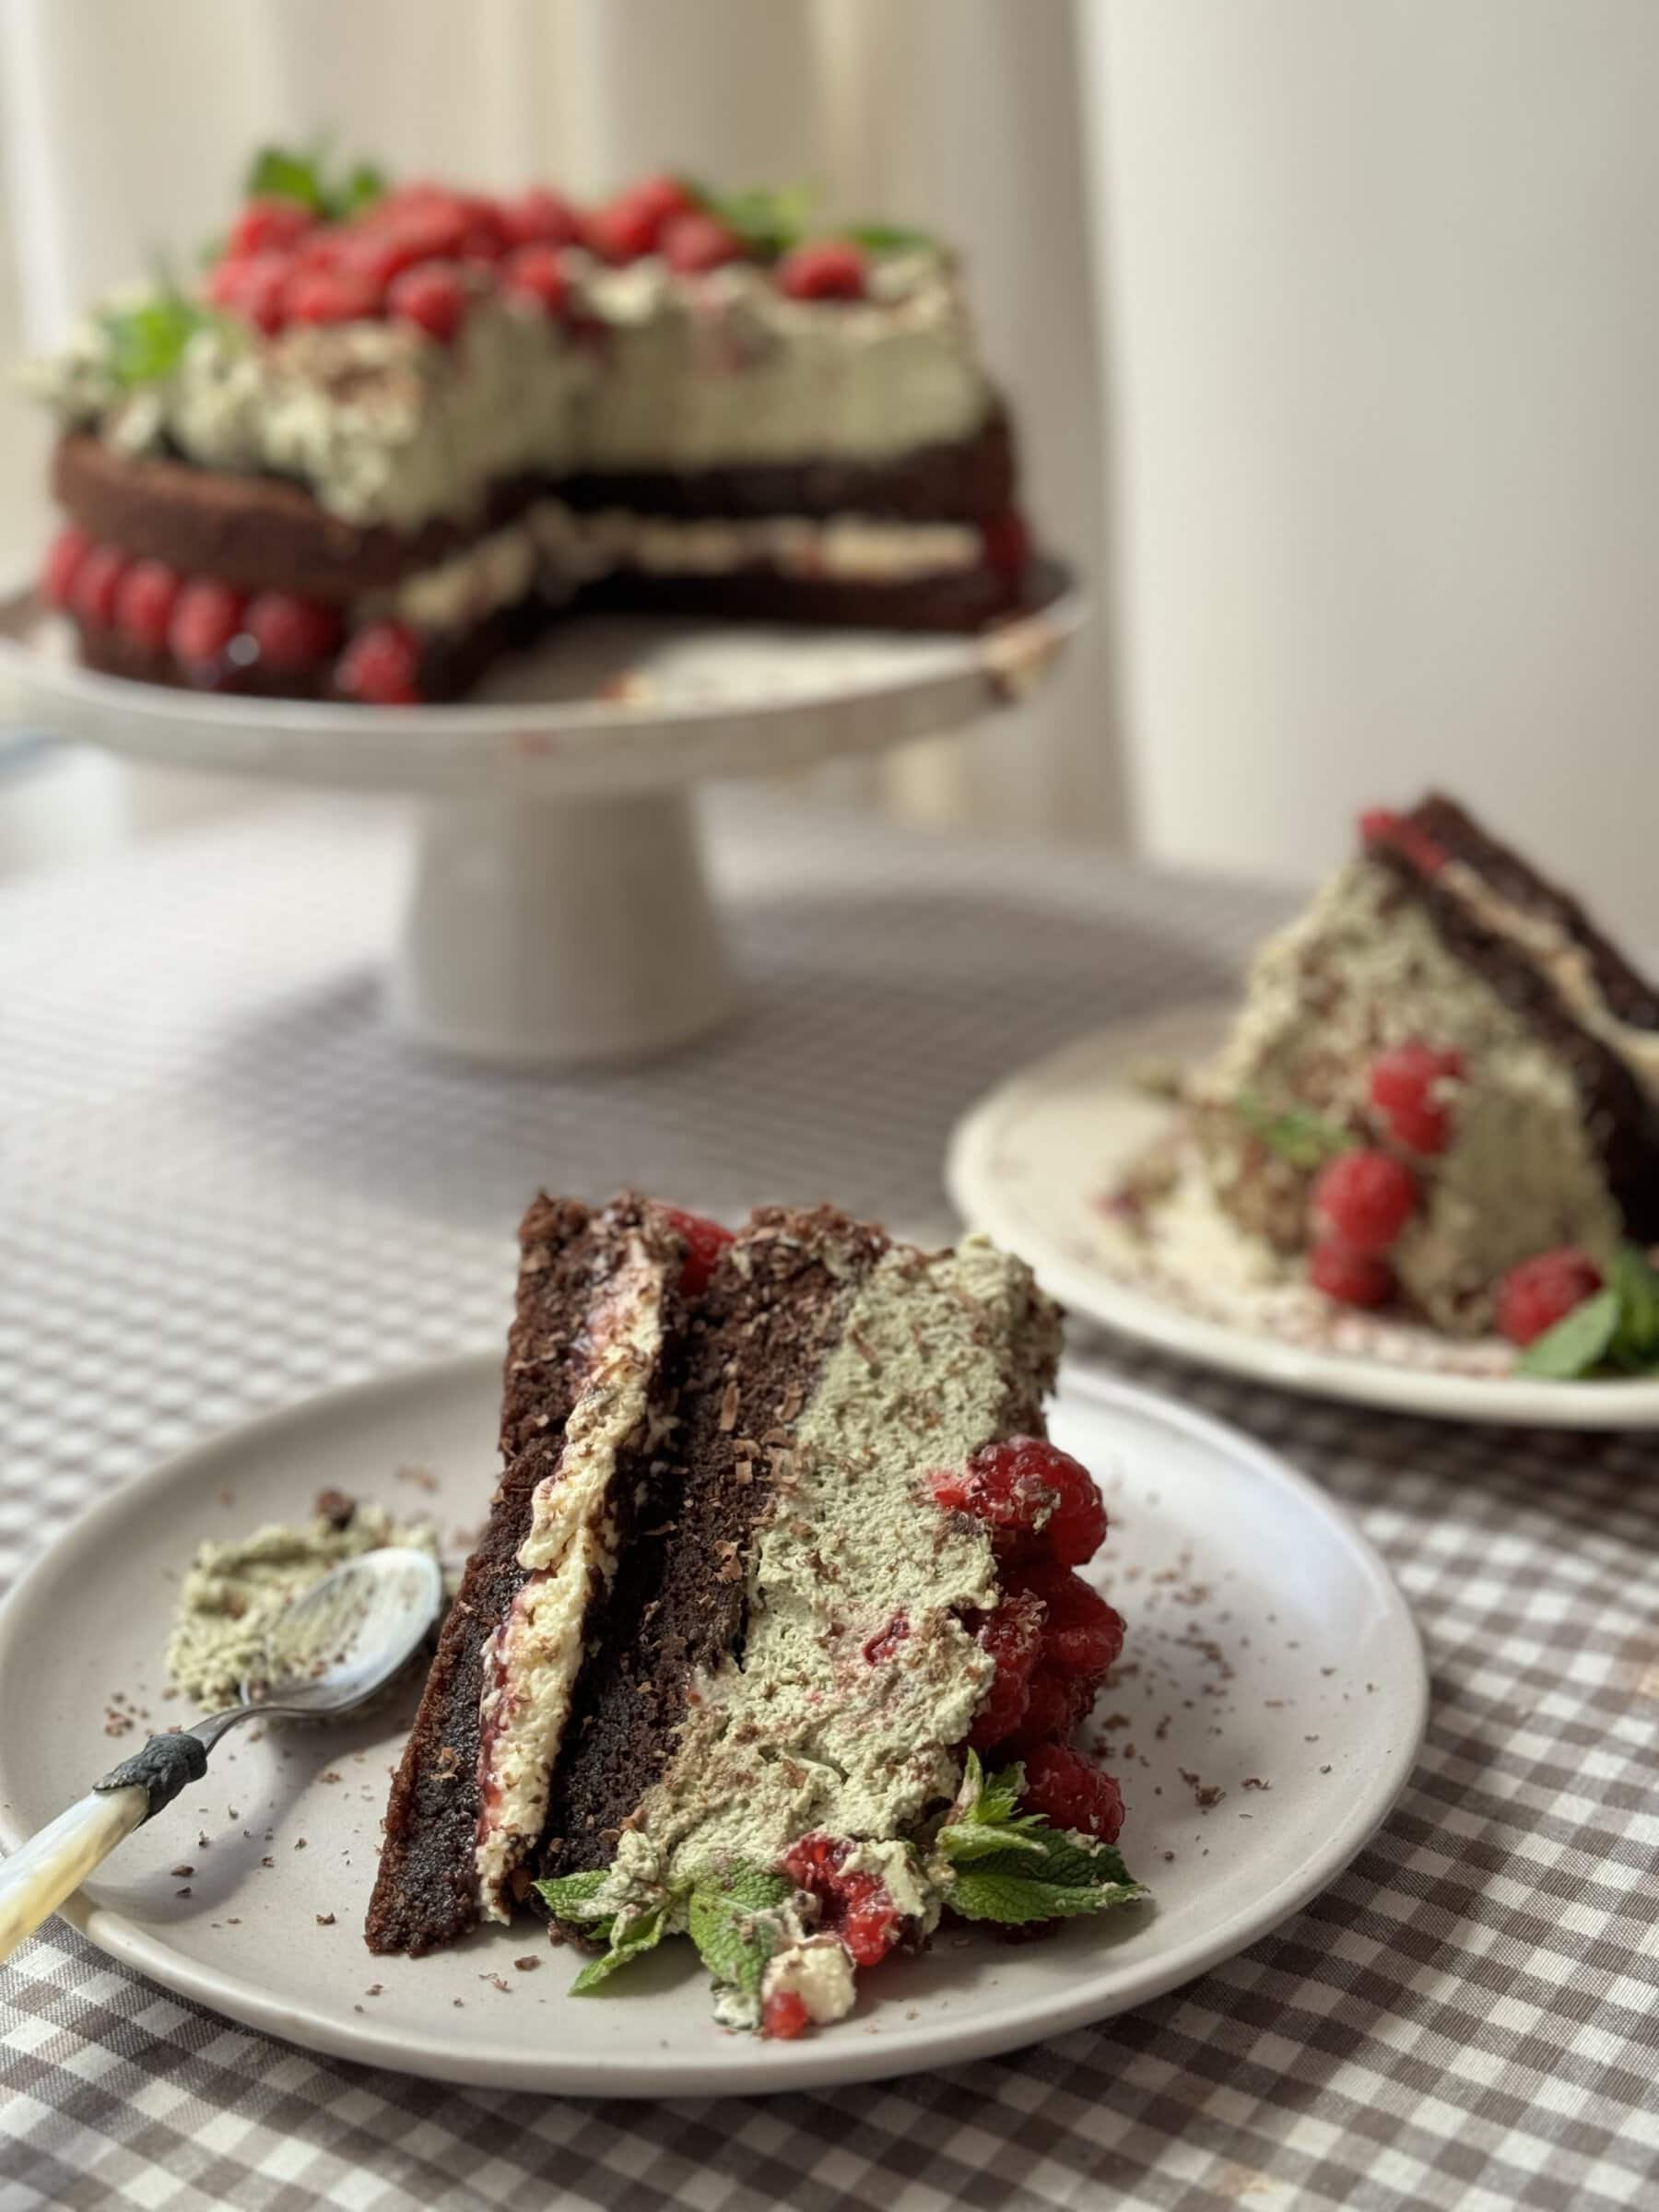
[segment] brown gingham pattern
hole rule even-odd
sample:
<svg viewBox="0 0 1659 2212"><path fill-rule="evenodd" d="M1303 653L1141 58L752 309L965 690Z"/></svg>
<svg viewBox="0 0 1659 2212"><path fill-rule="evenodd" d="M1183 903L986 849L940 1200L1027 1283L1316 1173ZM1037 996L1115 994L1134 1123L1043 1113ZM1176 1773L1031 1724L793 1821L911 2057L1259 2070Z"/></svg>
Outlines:
<svg viewBox="0 0 1659 2212"><path fill-rule="evenodd" d="M1478 1430L1296 1401L1094 1339L1077 1347L1239 1423L1316 1474L1391 1559L1425 1629L1435 1697L1425 1758L1394 1817L1347 1873L1282 1931L1204 1979L1131 2015L996 2061L861 2088L767 2100L630 2104L454 2089L312 2057L208 2016L112 1966L58 1924L0 1974L0 2206L174 2207L606 2206L610 2212L928 2211L939 2206L1546 2209L1582 2212L1659 2204L1659 1893L1653 1724L1659 1717L1659 1439ZM109 1482L250 1411L500 1331L515 1213L534 1182L601 1193L626 1178L727 1215L762 1197L826 1194L924 1234L947 1229L938 1158L953 1116L1000 1073L1101 1020L1216 991L1277 905L1243 890L1102 864L872 830L866 822L727 797L718 805L716 852L751 990L747 1019L700 1050L645 1071L571 1078L498 1077L421 1059L386 1031L375 987L398 884L398 820L377 807L298 804L0 894L0 1073L6 1195L0 1302L0 1581Z"/></svg>

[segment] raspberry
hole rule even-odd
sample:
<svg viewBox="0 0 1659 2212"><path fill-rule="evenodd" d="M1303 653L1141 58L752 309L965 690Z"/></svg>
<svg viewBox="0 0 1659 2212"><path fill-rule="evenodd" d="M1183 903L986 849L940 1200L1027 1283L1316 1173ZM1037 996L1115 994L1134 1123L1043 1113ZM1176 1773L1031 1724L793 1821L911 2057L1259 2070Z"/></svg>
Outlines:
<svg viewBox="0 0 1659 2212"><path fill-rule="evenodd" d="M1029 526L1024 516L1018 509L1011 508L982 526L984 560L997 576L1012 581L1024 576L1031 557L1031 543Z"/></svg>
<svg viewBox="0 0 1659 2212"><path fill-rule="evenodd" d="M243 595L223 582L203 578L186 584L177 597L168 632L168 645L174 657L184 664L206 664L216 660L242 626L244 607Z"/></svg>
<svg viewBox="0 0 1659 2212"><path fill-rule="evenodd" d="M1112 1842L1119 1835L1124 1817L1123 1800L1117 1783L1074 1750L1059 1745L1039 1745L1026 1760L1026 1786L1020 1801L1023 1809L1040 1814L1055 1828Z"/></svg>
<svg viewBox="0 0 1659 2212"><path fill-rule="evenodd" d="M83 563L93 549L93 542L87 534L74 527L62 529L54 537L43 562L40 587L41 594L50 606L61 609L68 607L71 602L75 580Z"/></svg>
<svg viewBox="0 0 1659 2212"><path fill-rule="evenodd" d="M1394 1274L1384 1258L1355 1251L1337 1236L1325 1236L1314 1244L1309 1255L1309 1278L1326 1296L1341 1303L1370 1310L1385 1304L1394 1292Z"/></svg>
<svg viewBox="0 0 1659 2212"><path fill-rule="evenodd" d="M222 260L213 270L206 288L211 302L238 315L270 335L281 327L285 319L287 293L296 265L286 253L267 252L239 259Z"/></svg>
<svg viewBox="0 0 1659 2212"><path fill-rule="evenodd" d="M778 1991L764 2000L762 2010L761 2032L764 2036L781 2040L794 2040L803 2034L810 2024L810 2014L804 1999L795 1991Z"/></svg>
<svg viewBox="0 0 1659 2212"><path fill-rule="evenodd" d="M1044 1606L1043 1657L1062 1677L1098 1685L1121 1654L1125 1630L1122 1617L1092 1586L1066 1568L1044 1563L1027 1569L1021 1575L1022 1585Z"/></svg>
<svg viewBox="0 0 1659 2212"><path fill-rule="evenodd" d="M798 245L783 255L777 266L776 278L780 289L787 296L801 300L859 300L865 292L865 260L860 250L851 242L827 240Z"/></svg>
<svg viewBox="0 0 1659 2212"><path fill-rule="evenodd" d="M172 613L183 582L172 569L159 560L147 559L137 562L123 578L115 599L115 621L124 633L135 643L159 653L166 647Z"/></svg>
<svg viewBox="0 0 1659 2212"><path fill-rule="evenodd" d="M888 1891L877 1877L862 1871L844 1873L840 1870L852 1847L846 1841L818 1832L796 1840L780 1862L782 1870L795 1885L819 1900L821 1926L838 1936L855 1966L877 1964L897 1940L901 1919Z"/></svg>
<svg viewBox="0 0 1659 2212"><path fill-rule="evenodd" d="M340 266L300 271L289 278L283 293L283 309L289 320L301 323L330 324L374 318L379 313L383 295L378 284L359 270Z"/></svg>
<svg viewBox="0 0 1659 2212"><path fill-rule="evenodd" d="M907 1614L901 1610L893 1615L887 1624L865 1641L861 1648L862 1655L868 1665L879 1665L891 1656L899 1645L909 1638L910 1627Z"/></svg>
<svg viewBox="0 0 1659 2212"><path fill-rule="evenodd" d="M1451 1137L1451 1115L1443 1087L1462 1082L1465 1072L1462 1057L1456 1051L1438 1051L1419 1040L1411 1040L1388 1049L1371 1065L1369 1090L1371 1101L1397 1142L1417 1152L1430 1156L1442 1152Z"/></svg>
<svg viewBox="0 0 1659 2212"><path fill-rule="evenodd" d="M1042 1439L1017 1438L981 1448L962 1472L938 1471L929 1477L935 1500L944 1507L965 1511L991 1525L1001 1556L1012 1558L1028 1551L1045 1551L1064 1564L1081 1564L1092 1556L1106 1534L1105 1509L1091 1477L1078 1462Z"/></svg>
<svg viewBox="0 0 1659 2212"><path fill-rule="evenodd" d="M420 654L418 641L407 627L392 619L368 624L354 634L336 667L335 684L344 696L367 703L382 705L412 705L420 703L418 682Z"/></svg>
<svg viewBox="0 0 1659 2212"><path fill-rule="evenodd" d="M1409 819L1390 809L1372 809L1361 814L1359 824L1361 841L1366 848L1382 845L1400 853L1424 874L1433 875L1445 865L1451 855L1443 846Z"/></svg>
<svg viewBox="0 0 1659 2212"><path fill-rule="evenodd" d="M673 217L664 229L660 246L669 266L679 274L702 274L745 257L746 249L743 240L718 218L699 210Z"/></svg>
<svg viewBox="0 0 1659 2212"><path fill-rule="evenodd" d="M549 244L532 244L512 252L503 265L500 282L507 295L534 301L551 316L562 312L571 287L558 250Z"/></svg>
<svg viewBox="0 0 1659 2212"><path fill-rule="evenodd" d="M453 265L439 261L424 261L394 278L385 296L390 316L418 327L438 342L448 342L458 329L466 307L466 291Z"/></svg>
<svg viewBox="0 0 1659 2212"><path fill-rule="evenodd" d="M1045 1609L1037 1596L1022 1592L1011 1595L981 1620L974 1631L975 1641L994 1662L995 1671L988 1692L976 1715L969 1739L974 1749L987 1750L1007 1738L1024 1721L1029 1700L1029 1684L1041 1651Z"/></svg>
<svg viewBox="0 0 1659 2212"><path fill-rule="evenodd" d="M290 249L316 227L312 214L298 202L273 195L252 198L245 204L231 229L224 249L226 260Z"/></svg>
<svg viewBox="0 0 1659 2212"><path fill-rule="evenodd" d="M558 247L576 242L581 235L580 218L570 203L555 193L537 186L499 206L499 214L509 243L517 246L542 244Z"/></svg>
<svg viewBox="0 0 1659 2212"><path fill-rule="evenodd" d="M679 1286L686 1296L699 1296L707 1286L722 1252L733 1241L733 1233L718 1222L666 1205L658 1208L664 1219L686 1240L687 1253Z"/></svg>
<svg viewBox="0 0 1659 2212"><path fill-rule="evenodd" d="M1580 1249L1564 1246L1533 1255L1508 1271L1498 1287L1496 1320L1502 1335L1516 1345L1526 1347L1602 1288L1603 1277L1594 1263Z"/></svg>
<svg viewBox="0 0 1659 2212"><path fill-rule="evenodd" d="M116 596L129 564L127 556L111 546L93 546L76 570L70 593L71 610L82 621L94 628L107 628L113 622Z"/></svg>
<svg viewBox="0 0 1659 2212"><path fill-rule="evenodd" d="M244 627L258 645L261 662L274 669L301 670L314 666L333 653L340 638L341 623L338 612L329 606L279 592L262 592L248 606Z"/></svg>
<svg viewBox="0 0 1659 2212"><path fill-rule="evenodd" d="M1373 1254L1387 1251L1397 1240L1417 1203L1417 1185L1409 1171L1391 1156L1374 1148L1358 1148L1333 1160L1320 1171L1313 1187L1314 1212L1352 1252Z"/></svg>
<svg viewBox="0 0 1659 2212"><path fill-rule="evenodd" d="M665 228L673 218L694 211L695 204L684 186L669 175L645 179L623 191L586 219L586 238L591 249L607 261L626 263L655 251Z"/></svg>
<svg viewBox="0 0 1659 2212"><path fill-rule="evenodd" d="M487 264L499 260L512 242L503 211L495 201L484 195L465 195L461 203L466 224L457 251L460 259L475 264Z"/></svg>
<svg viewBox="0 0 1659 2212"><path fill-rule="evenodd" d="M1031 1677L1025 1717L1003 1747L1009 1754L1022 1757L1041 1743L1065 1741L1092 1708L1098 1685L1083 1679L1065 1677L1045 1658L1040 1658Z"/></svg>

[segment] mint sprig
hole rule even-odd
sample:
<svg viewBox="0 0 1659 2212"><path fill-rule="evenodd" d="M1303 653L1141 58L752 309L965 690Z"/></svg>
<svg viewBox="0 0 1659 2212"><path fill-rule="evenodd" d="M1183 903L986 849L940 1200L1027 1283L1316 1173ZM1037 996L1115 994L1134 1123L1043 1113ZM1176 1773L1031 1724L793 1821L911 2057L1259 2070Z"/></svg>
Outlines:
<svg viewBox="0 0 1659 2212"><path fill-rule="evenodd" d="M739 1866L693 1886L688 1902L688 1932L718 1992L734 1991L747 2009L759 2006L765 1969L776 1950L790 1937L781 1913L795 1893L792 1881L753 1867Z"/></svg>
<svg viewBox="0 0 1659 2212"><path fill-rule="evenodd" d="M1517 1371L1545 1379L1573 1380L1595 1375L1630 1377L1659 1372L1659 1275L1640 1247L1622 1245L1604 1286L1526 1347L1516 1360Z"/></svg>
<svg viewBox="0 0 1659 2212"><path fill-rule="evenodd" d="M105 366L112 380L124 392L163 380L176 369L192 336L218 321L210 309L167 285L150 296L129 305L105 307L97 316L97 325L103 339Z"/></svg>
<svg viewBox="0 0 1659 2212"><path fill-rule="evenodd" d="M584 1994L602 1986L619 1969L653 1948L682 1924L720 1991L735 1993L745 2010L757 2011L766 1963L789 1936L780 1915L795 1892L788 1878L740 1865L693 1883L678 1885L627 1915L612 1913L602 1899L608 1874L600 1869L540 1882L535 1885L557 1922L606 1948L581 1968L570 1994Z"/></svg>
<svg viewBox="0 0 1659 2212"><path fill-rule="evenodd" d="M1338 1125L1307 1109L1294 1107L1274 1112L1253 1094L1245 1091L1234 1100L1234 1110L1239 1119L1268 1149L1296 1167L1313 1170L1352 1147L1352 1138Z"/></svg>
<svg viewBox="0 0 1659 2212"><path fill-rule="evenodd" d="M267 145L257 152L244 180L244 198L275 197L294 201L325 221L347 220L384 195L388 182L378 165L361 160L338 172L332 171L327 148L321 146L301 150Z"/></svg>
<svg viewBox="0 0 1659 2212"><path fill-rule="evenodd" d="M935 1841L936 1851L954 1876L946 1901L960 1917L1016 1926L1090 1914L1146 1898L1150 1893L1130 1875L1116 1848L1076 1832L1058 1830L1041 1815L1018 1813L1017 1805L1024 1788L1024 1768L1016 1764L986 1778L976 1754L971 1751L959 1802Z"/></svg>

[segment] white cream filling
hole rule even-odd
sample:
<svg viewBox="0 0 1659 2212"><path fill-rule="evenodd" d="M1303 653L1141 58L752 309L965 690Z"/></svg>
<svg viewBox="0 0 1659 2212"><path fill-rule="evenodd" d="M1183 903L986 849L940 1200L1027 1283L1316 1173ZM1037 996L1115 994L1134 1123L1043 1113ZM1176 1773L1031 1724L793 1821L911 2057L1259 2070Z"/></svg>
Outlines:
<svg viewBox="0 0 1659 2212"><path fill-rule="evenodd" d="M813 2023L826 2024L846 2016L855 2001L855 1978L852 1960L840 1940L829 1935L790 1946L775 1953L764 1969L761 1985L761 2006L777 1994L789 1994L800 1996Z"/></svg>
<svg viewBox="0 0 1659 2212"><path fill-rule="evenodd" d="M582 1630L596 1579L608 1585L618 1566L618 1534L613 1493L618 1453L647 1432L649 1380L661 1346L665 1271L635 1237L593 1323L591 1365L571 1414L557 1465L535 1487L531 1524L517 1556L528 1577L484 1648L478 1778L481 1804L476 1853L481 1914L503 1922L511 1916L502 1890L507 1877L539 1835L546 1818L551 1775L583 1653Z"/></svg>
<svg viewBox="0 0 1659 2212"><path fill-rule="evenodd" d="M629 569L646 575L720 576L755 566L769 567L782 576L890 583L974 570L983 559L983 535L970 524L910 523L851 514L829 518L679 519L645 516L618 508L582 512L554 498L536 501L522 516L432 569L411 575L382 602L401 618L429 631L465 630L500 608L518 603L535 586L557 600L577 583Z"/></svg>
<svg viewBox="0 0 1659 2212"><path fill-rule="evenodd" d="M1498 894L1471 865L1453 859L1444 865L1437 879L1485 925L1521 948L1548 977L1583 1026L1609 1046L1650 1093L1659 1094L1659 1031L1639 1029L1620 1019L1606 1005L1586 951L1559 924L1547 914L1528 911Z"/></svg>

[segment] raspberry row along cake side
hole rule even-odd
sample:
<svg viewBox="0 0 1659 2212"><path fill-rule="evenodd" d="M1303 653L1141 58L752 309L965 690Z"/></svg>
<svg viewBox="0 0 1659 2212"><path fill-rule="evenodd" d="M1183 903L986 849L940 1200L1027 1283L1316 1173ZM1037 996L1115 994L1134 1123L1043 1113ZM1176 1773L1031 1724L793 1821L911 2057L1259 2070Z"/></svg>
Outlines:
<svg viewBox="0 0 1659 2212"><path fill-rule="evenodd" d="M1043 1440L1041 1406L1058 1358L1058 1316L1021 1265L980 1240L927 1254L830 1208L760 1210L735 1238L631 1198L596 1215L543 1199L528 1215L503 1437L508 1468L437 1657L393 1795L367 1934L372 1949L424 1951L527 1901L597 1954L577 1984L587 1986L665 1935L688 1932L713 1972L722 2019L786 2036L848 2009L857 1969L926 1939L943 1911L1030 1922L1139 1897L1112 1846L1123 1811L1116 1787L1066 1745L1121 1645L1122 1621L1077 1573L1105 1534L1099 1495L1086 1472ZM551 1604L580 1641L524 1630ZM611 1439L601 1474L582 1437Z"/></svg>
<svg viewBox="0 0 1659 2212"><path fill-rule="evenodd" d="M31 373L62 426L53 488L70 523L48 559L42 591L68 615L90 666L139 679L238 692L396 704L457 696L571 604L933 629L971 629L1021 605L1030 565L1009 418L981 354L955 256L935 240L885 227L814 236L788 194L721 195L677 179L649 178L594 210L539 189L505 200L424 183L343 195L309 163L288 162L246 204L196 294L140 289L105 302L66 350Z"/></svg>

